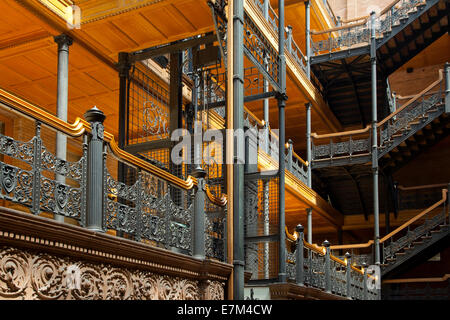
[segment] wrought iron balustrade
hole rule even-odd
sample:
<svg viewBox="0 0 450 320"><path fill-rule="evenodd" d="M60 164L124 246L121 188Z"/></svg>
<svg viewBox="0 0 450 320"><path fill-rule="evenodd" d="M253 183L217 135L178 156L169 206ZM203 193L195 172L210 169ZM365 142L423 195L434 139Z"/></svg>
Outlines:
<svg viewBox="0 0 450 320"><path fill-rule="evenodd" d="M170 174L164 170L119 148L111 134L104 131L103 122L105 116L96 107L85 113L85 120L79 118L72 124L63 121L35 106L7 92L0 89L1 102L14 116L14 121L18 121L24 126L22 135L30 135L29 127L34 123L35 128L34 137L25 142L0 134L0 170L1 176L0 199L5 201L4 205L17 204L19 209L28 210L35 215L45 212L60 215L77 220L81 226L101 232L112 232L131 239L174 250L190 255L208 257L225 261L226 237L226 197L220 193L215 194L214 190L205 183L204 175L190 176L185 180ZM57 132L64 134L70 139L72 145L78 146L75 152L79 160L69 161L57 157L49 150L55 145L52 140ZM126 181L120 181L118 169L121 164L128 173Z"/></svg>
<svg viewBox="0 0 450 320"><path fill-rule="evenodd" d="M426 241L433 238L432 233L442 233L445 235L450 231L449 226L448 193L447 189L441 189L441 199L418 214L391 232L380 239L382 259L382 268L388 268L397 261L399 255L404 255L416 246L424 246ZM354 256L356 260L354 261L356 265L369 264L373 261L373 240L369 240L367 243L331 246L335 253L338 250L351 250L352 254L356 252Z"/></svg>
<svg viewBox="0 0 450 320"><path fill-rule="evenodd" d="M304 241L303 227L298 224L295 235L291 235L286 231L288 240L292 242L291 246L292 250L286 249L288 279L300 285L317 288L326 292L352 299L365 300L379 299L379 292L367 285L371 277L363 270L352 265L351 254L346 254L344 261L330 254L330 245L328 241L324 242L322 247L317 247Z"/></svg>
<svg viewBox="0 0 450 320"><path fill-rule="evenodd" d="M390 300L450 300L450 282L448 274L441 278L429 278L389 280L383 283L383 299Z"/></svg>
<svg viewBox="0 0 450 320"><path fill-rule="evenodd" d="M0 162L0 170L1 186L0 199L8 201L25 207L35 214L45 211L68 217L79 221L80 225L85 225L86 211L86 198L87 146L86 141L83 142L79 160L72 162L57 158L46 146L41 134L42 122L24 119L23 123L34 127L35 136L31 140L23 142L8 136L0 135L0 154L3 155ZM64 179L58 179L58 175Z"/></svg>
<svg viewBox="0 0 450 320"><path fill-rule="evenodd" d="M292 27L288 27L283 31L285 32L286 46L285 44L286 51L290 53L294 59L295 63L306 73L306 64L307 66L306 58L292 36ZM278 36L279 28L278 17L274 10L271 6L269 0L253 0L263 16L269 23L273 30Z"/></svg>
<svg viewBox="0 0 450 320"><path fill-rule="evenodd" d="M341 22L340 26L332 29L321 31L312 31L310 35L318 37L327 37L323 40L312 41L312 50L315 55L329 53L341 49L350 48L357 45L369 45L370 37L370 29L368 16L362 17ZM418 5L424 4L425 0L396 0L384 9L376 16L375 21L376 37L381 37L401 22L402 19L408 18L408 14L417 8Z"/></svg>
<svg viewBox="0 0 450 320"><path fill-rule="evenodd" d="M261 31L248 15L244 13L244 37L243 41L244 45L244 53L261 72L275 89L276 91L280 92L281 74L281 61L277 51L270 43Z"/></svg>
<svg viewBox="0 0 450 320"><path fill-rule="evenodd" d="M371 153L371 134L370 127L368 126L364 129L344 132L333 134L318 135L315 133L311 134L312 140L312 158L315 164L325 161L333 161L334 159L366 156ZM320 141L329 142L319 144Z"/></svg>
<svg viewBox="0 0 450 320"><path fill-rule="evenodd" d="M274 177L257 174L255 177L247 176L245 182L245 189L244 197L245 201L244 212L245 260L246 270L252 272L251 280L270 280L277 279L278 275L279 251L279 232L278 225L279 205L278 190L279 184L278 177Z"/></svg>
<svg viewBox="0 0 450 320"><path fill-rule="evenodd" d="M419 125L427 120L430 113L436 111L436 108L440 107L443 109L445 94L443 75L443 70L439 70L439 78L421 92L411 97L396 96L396 101L401 100L407 100L405 103L396 105L394 112L377 124L378 134L379 138L378 145L379 148L388 148L396 137L405 134L412 130L414 125Z"/></svg>

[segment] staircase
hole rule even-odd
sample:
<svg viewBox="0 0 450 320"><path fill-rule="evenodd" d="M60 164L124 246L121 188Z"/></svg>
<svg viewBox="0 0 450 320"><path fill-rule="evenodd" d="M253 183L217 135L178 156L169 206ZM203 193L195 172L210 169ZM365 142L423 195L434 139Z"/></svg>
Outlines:
<svg viewBox="0 0 450 320"><path fill-rule="evenodd" d="M381 273L383 277L388 277L395 273L397 273L409 263L425 258L429 258L437 252L444 246L448 246L450 238L450 228L448 218L448 211L446 207L447 197L447 190L443 190L442 199L438 202L425 210L409 221L381 239L383 260ZM412 229L414 224L425 216L429 216L423 222Z"/></svg>
<svg viewBox="0 0 450 320"><path fill-rule="evenodd" d="M409 99L395 111L381 121L377 123L377 137L378 159L388 165L388 159L394 159L399 158L394 154L403 148L402 144L421 146L426 145L429 127L433 128L442 133L447 132L448 122L448 117L446 113L446 103L450 104L449 98L445 98L445 90L444 71L440 69L438 79L416 95L409 97L399 97L403 100ZM312 168L316 169L346 165L364 164L371 161L372 157L371 142L371 128L367 125L365 129L322 135L312 134L313 143L312 150ZM442 138L447 134L441 134Z"/></svg>
<svg viewBox="0 0 450 320"><path fill-rule="evenodd" d="M381 251L382 256L381 263L381 274L384 280L402 271L412 264L421 260L428 259L444 248L450 245L450 226L448 204L448 193L447 189L443 189L441 199L418 214L411 219L380 239ZM331 246L331 250L346 250L350 251L357 250L360 252L367 252L367 249L373 248L374 241L371 240L366 243L360 244ZM360 266L364 264L373 264L373 249L371 254L352 254L352 260L355 265Z"/></svg>
<svg viewBox="0 0 450 320"><path fill-rule="evenodd" d="M362 124L363 129L371 121L370 35L369 16L344 22L343 26L319 32L312 31L312 36L328 36L325 40L315 41L312 45L315 56L311 56L311 68L323 87L323 93L336 116L344 126ZM394 2L378 14L375 21L376 33L377 74L378 106L385 106L384 93L386 89L386 80L388 76L448 31L448 0L399 0ZM378 119L384 118L388 113L387 108L378 107Z"/></svg>

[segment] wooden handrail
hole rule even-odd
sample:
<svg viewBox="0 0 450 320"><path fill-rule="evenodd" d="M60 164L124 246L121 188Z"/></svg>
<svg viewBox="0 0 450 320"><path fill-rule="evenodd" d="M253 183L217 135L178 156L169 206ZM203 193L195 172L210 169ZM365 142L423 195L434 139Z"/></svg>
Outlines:
<svg viewBox="0 0 450 320"><path fill-rule="evenodd" d="M337 245L331 246L329 247L333 250L350 249L357 249L366 248L372 245L375 242L372 240L370 240L366 243L355 244L343 245Z"/></svg>
<svg viewBox="0 0 450 320"><path fill-rule="evenodd" d="M367 19L371 16L369 15L365 15L367 16L363 16L350 19L346 20L340 19L342 20L340 20L342 24L345 24L361 20L366 19Z"/></svg>
<svg viewBox="0 0 450 320"><path fill-rule="evenodd" d="M356 130L346 131L335 133L334 133L319 135L316 133L312 133L311 136L315 139L323 139L339 137L351 135L361 134L369 132L369 131L371 127L372 126L368 125L363 129L360 129Z"/></svg>
<svg viewBox="0 0 450 320"><path fill-rule="evenodd" d="M379 14L379 16L380 16L386 13L400 1L401 0L395 0L392 2L383 9Z"/></svg>
<svg viewBox="0 0 450 320"><path fill-rule="evenodd" d="M27 101L5 90L0 89L0 99L5 105L51 127L72 137L78 137L87 132L91 131L90 123L83 119L77 117L74 123L70 124L49 113L42 108ZM145 170L150 173L170 183L183 189L188 190L198 183L195 177L190 176L185 180L179 178L163 170L158 167L139 158L119 148L115 140L114 135L108 132L104 132L104 141L108 143L112 151L117 157ZM208 192L209 188L207 187L207 196L210 201L219 206L224 206L227 202L227 197L223 196L219 198Z"/></svg>
<svg viewBox="0 0 450 320"><path fill-rule="evenodd" d="M442 187L445 187L449 184L432 184L430 185L425 185L409 187L405 187L400 185L398 187L399 190L406 191L412 190L427 189Z"/></svg>
<svg viewBox="0 0 450 320"><path fill-rule="evenodd" d="M367 19L363 21L362 22L348 25L337 27L320 31L312 30L311 31L311 35L318 35L325 34L338 31L355 27L363 25L367 23Z"/></svg>
<svg viewBox="0 0 450 320"><path fill-rule="evenodd" d="M396 95L397 100L401 100L410 99L416 96L417 95L412 95L406 96ZM425 96L432 95L437 93L440 91L431 91L433 92L428 92L423 95Z"/></svg>
<svg viewBox="0 0 450 320"><path fill-rule="evenodd" d="M313 244L308 243L305 239L303 239L303 243L305 247L321 255L324 255L324 247ZM285 227L285 232L288 239L288 240L292 241L296 241L298 236L296 232L293 233L295 234L290 234L287 227ZM347 266L346 262L333 255L330 252L330 259L344 266ZM357 268L353 266L351 266L352 269L357 272L361 274L365 273L360 269Z"/></svg>
<svg viewBox="0 0 450 320"><path fill-rule="evenodd" d="M442 199L428 208L423 211L400 226L379 240L381 244L398 233L402 230L409 226L416 221L422 218L422 217L430 212L435 209L442 204L446 202L447 198L447 189L443 189L442 192Z"/></svg>
<svg viewBox="0 0 450 320"><path fill-rule="evenodd" d="M439 78L420 92L412 97L409 101L381 121L377 123L377 128L381 127L385 123L397 115L414 102L418 100L421 96L426 95L428 91L429 91L437 85L443 80L443 69L439 69ZM363 134L369 132L371 125L367 125L364 129L353 130L327 134L318 135L317 133L311 133L311 137L315 139L323 139L340 137L359 134Z"/></svg>
<svg viewBox="0 0 450 320"><path fill-rule="evenodd" d="M380 244L391 238L393 236L423 217L425 215L432 211L447 201L447 189L442 189L442 199L437 202L428 208L424 210L417 215L406 222L382 238L380 240ZM375 242L372 240L370 240L366 243L355 244L343 245L337 245L329 247L333 250L352 249L357 249L366 248L372 245Z"/></svg>
<svg viewBox="0 0 450 320"><path fill-rule="evenodd" d="M439 76L438 80L437 80L431 84L419 93L417 94L400 108L395 111L385 118L380 122L377 123L377 127L379 127L395 116L406 108L434 87L440 83L443 79L443 69L439 69Z"/></svg>
<svg viewBox="0 0 450 320"><path fill-rule="evenodd" d="M441 282L446 281L450 278L450 274L445 274L445 275L441 277L421 278L413 278L397 279L393 279L383 280L382 282L383 284L398 283L410 283L437 282Z"/></svg>

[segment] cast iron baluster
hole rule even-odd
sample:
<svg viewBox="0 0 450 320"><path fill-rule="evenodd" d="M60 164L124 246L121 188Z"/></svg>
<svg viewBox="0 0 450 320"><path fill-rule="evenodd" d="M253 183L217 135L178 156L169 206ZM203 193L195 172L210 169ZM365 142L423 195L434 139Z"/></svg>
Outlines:
<svg viewBox="0 0 450 320"><path fill-rule="evenodd" d="M33 195L32 206L32 212L37 216L40 212L40 199L41 177L41 165L42 145L42 141L40 136L41 130L41 123L36 120L35 127L34 149L33 166L33 187L32 191Z"/></svg>
<svg viewBox="0 0 450 320"><path fill-rule="evenodd" d="M80 184L81 190L81 208L80 225L83 227L87 226L86 225L86 214L87 192L87 160L88 154L87 156L88 144L88 135L85 133L83 136L83 142L82 149L83 147L82 159L83 157L82 164L82 176Z"/></svg>
<svg viewBox="0 0 450 320"><path fill-rule="evenodd" d="M135 184L137 186L136 191L136 198L135 202L136 210L136 216L137 220L135 226L135 240L137 241L141 241L142 235L142 229L143 223L142 219L143 211L143 194L145 189L144 186L142 173L139 169L138 176L138 178Z"/></svg>

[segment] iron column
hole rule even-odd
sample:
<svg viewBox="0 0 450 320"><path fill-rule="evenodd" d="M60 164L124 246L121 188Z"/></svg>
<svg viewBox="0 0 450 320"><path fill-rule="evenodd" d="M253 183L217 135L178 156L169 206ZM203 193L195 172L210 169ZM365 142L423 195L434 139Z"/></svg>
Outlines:
<svg viewBox="0 0 450 320"><path fill-rule="evenodd" d="M380 241L379 230L379 204L378 179L379 170L378 166L377 131L377 78L376 47L376 41L375 18L375 12L372 12L370 17L371 43L370 49L371 69L372 99L372 160L373 182L374 220L374 248L375 264L380 265L380 246L379 239Z"/></svg>
<svg viewBox="0 0 450 320"><path fill-rule="evenodd" d="M307 186L312 189L312 172L311 168L312 152L311 129L311 103L309 102L305 104L306 110L306 150L308 167L307 168ZM312 244L312 208L307 208L307 241Z"/></svg>
<svg viewBox="0 0 450 320"><path fill-rule="evenodd" d="M70 37L64 34L62 34L54 37L54 41L58 44L58 57L57 80L57 117L64 121L67 121L68 111L68 79L69 57L69 46L72 45L73 41ZM57 130L56 135L56 157L62 160L66 160L67 142L67 136ZM58 183L65 184L65 177L56 173L56 180ZM57 221L64 222L64 216L55 214L55 220Z"/></svg>
<svg viewBox="0 0 450 320"><path fill-rule="evenodd" d="M129 75L130 65L129 58L129 54L126 52L119 52L118 57L119 84L119 109L118 132L118 144L119 148L123 149L127 143L128 137L128 130L127 126L128 118L128 95L127 90ZM125 182L125 173L126 167L124 163L119 162L118 167L118 182Z"/></svg>
<svg viewBox="0 0 450 320"><path fill-rule="evenodd" d="M279 34L279 42L280 72L280 79L279 79L281 91L277 94L279 113L279 275L278 273L279 282L286 282L287 276L286 270L285 233L285 107L287 98L286 93L286 65L285 56L284 19L284 0L278 0L279 11L279 24L278 28Z"/></svg>
<svg viewBox="0 0 450 320"><path fill-rule="evenodd" d="M306 30L306 56L307 60L306 71L308 79L310 78L310 65L311 51L310 24L310 1L308 0L309 1L305 1L305 10Z"/></svg>
<svg viewBox="0 0 450 320"><path fill-rule="evenodd" d="M244 64L243 57L244 13L243 0L235 0L233 3L233 96L233 126L234 131L243 133L236 135L234 152L233 185L233 219L234 223L233 230L233 255L234 277L233 276L234 299L239 300L244 300L244 269L245 265L244 250L244 203L242 195L244 194L244 166L242 159L238 159L237 155L242 155L242 150L244 147L243 122L244 86Z"/></svg>

